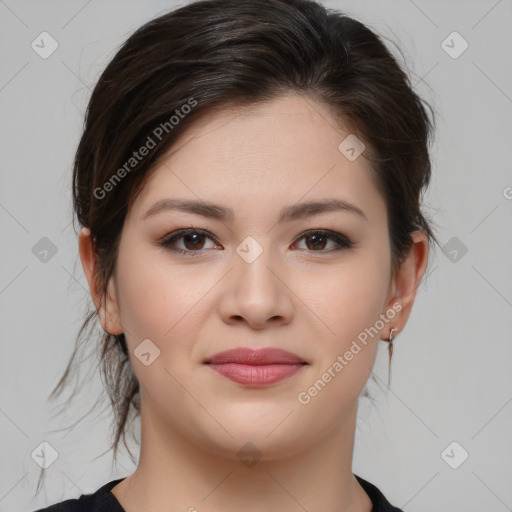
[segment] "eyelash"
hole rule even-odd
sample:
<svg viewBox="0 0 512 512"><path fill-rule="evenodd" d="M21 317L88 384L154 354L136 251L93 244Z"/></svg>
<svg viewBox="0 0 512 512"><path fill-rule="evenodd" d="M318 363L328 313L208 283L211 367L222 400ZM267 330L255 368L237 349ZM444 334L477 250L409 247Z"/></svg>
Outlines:
<svg viewBox="0 0 512 512"><path fill-rule="evenodd" d="M160 241L159 245L175 253L196 256L208 249L193 250L179 249L171 247L173 243L187 235L194 234L202 235L215 242L215 239L207 232L200 229L191 228L187 229L182 229L174 232L169 236ZM346 237L336 232L322 229L313 229L302 233L294 242L294 244L308 236L315 235L320 235L324 238L335 241L340 247L336 249L324 250L308 250L312 253L328 253L335 252L352 248L355 244Z"/></svg>

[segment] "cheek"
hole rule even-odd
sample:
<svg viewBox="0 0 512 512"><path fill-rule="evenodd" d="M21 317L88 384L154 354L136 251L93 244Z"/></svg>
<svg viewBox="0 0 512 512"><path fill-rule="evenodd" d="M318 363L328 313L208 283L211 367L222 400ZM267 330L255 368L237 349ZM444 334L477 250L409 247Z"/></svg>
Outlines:
<svg viewBox="0 0 512 512"><path fill-rule="evenodd" d="M311 384L321 380L311 392L320 408L322 403L336 401L341 408L343 402L349 402L356 398L370 375L374 362L383 323L380 316L384 311L389 273L385 254L380 258L369 250L360 252L347 260L346 266L342 266L322 277L316 276L316 285L306 284L298 293L309 299L304 301L315 314L315 322L318 328L315 344L318 348L319 359L310 379Z"/></svg>
<svg viewBox="0 0 512 512"><path fill-rule="evenodd" d="M294 285L297 294L302 298L305 305L316 317L320 335L330 347L336 347L339 351L348 342L366 328L374 325L384 307L387 290L389 271L384 262L375 257L366 257L361 251L336 268L322 274L318 273L315 277Z"/></svg>
<svg viewBox="0 0 512 512"><path fill-rule="evenodd" d="M120 314L129 350L133 370L148 403L153 403L157 410L164 414L169 414L167 420L176 423L184 420L175 416L175 408L170 409L169 404L181 403L184 399L183 390L178 383L185 383L193 367L193 324L199 322L198 317L203 313L201 299L207 291L203 288L209 283L200 282L197 272L176 272L175 268L164 263L165 259L159 251L146 250L135 248L120 254L118 262L118 273L120 299ZM149 364L145 364L141 354L149 352ZM187 404L187 411L195 411L196 406L193 402ZM142 346L141 342L148 339L152 341Z"/></svg>
<svg viewBox="0 0 512 512"><path fill-rule="evenodd" d="M131 352L145 339L149 339L161 350L162 360L172 360L175 367L182 368L182 362L190 365L193 348L191 334L195 332L205 314L204 309L208 303L205 297L218 279L211 273L200 273L191 266L184 265L178 269L166 260L165 251L144 247L142 243L125 239L126 246L120 248L117 277L119 281L118 285L120 296L120 316ZM131 249L126 251L130 243Z"/></svg>

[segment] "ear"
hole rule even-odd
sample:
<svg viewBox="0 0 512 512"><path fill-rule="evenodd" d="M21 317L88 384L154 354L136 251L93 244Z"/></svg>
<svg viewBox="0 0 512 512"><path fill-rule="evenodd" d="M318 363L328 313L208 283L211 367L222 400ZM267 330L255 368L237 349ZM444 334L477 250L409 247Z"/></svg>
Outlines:
<svg viewBox="0 0 512 512"><path fill-rule="evenodd" d="M385 332L386 337L380 339L389 340L389 333L392 328L397 328L399 334L405 326L411 312L416 295L417 290L426 268L428 261L428 250L429 246L427 237L422 231L416 231L411 234L413 242L409 252L407 256L400 266L391 283L391 297L388 302L387 307L388 311L395 304L395 311L398 309L396 305L400 304L401 308L396 314L393 321L389 322L389 326Z"/></svg>
<svg viewBox="0 0 512 512"><path fill-rule="evenodd" d="M79 251L83 269L89 285L92 299L98 313L104 331L111 334L119 334L123 333L119 312L119 306L116 292L114 276L111 276L108 284L107 297L102 297L101 290L98 289L96 279L96 254L92 241L90 229L86 227L83 227L79 236Z"/></svg>

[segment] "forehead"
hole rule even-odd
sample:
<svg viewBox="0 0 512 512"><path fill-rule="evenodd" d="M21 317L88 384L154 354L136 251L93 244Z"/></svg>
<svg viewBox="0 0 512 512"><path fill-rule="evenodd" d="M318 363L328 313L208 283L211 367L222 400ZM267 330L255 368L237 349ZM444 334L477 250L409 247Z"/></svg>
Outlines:
<svg viewBox="0 0 512 512"><path fill-rule="evenodd" d="M206 114L187 128L174 143L165 160L152 171L151 176L134 205L135 213L142 215L153 202L168 196L177 196L232 205L233 209L257 209L263 213L263 208L302 201L336 197L356 203L367 212L377 214L384 208L383 200L373 184L370 165L363 155L351 161L338 148L350 134L349 129L335 121L327 107L309 98L294 93L272 101L239 108L230 108L214 114Z"/></svg>

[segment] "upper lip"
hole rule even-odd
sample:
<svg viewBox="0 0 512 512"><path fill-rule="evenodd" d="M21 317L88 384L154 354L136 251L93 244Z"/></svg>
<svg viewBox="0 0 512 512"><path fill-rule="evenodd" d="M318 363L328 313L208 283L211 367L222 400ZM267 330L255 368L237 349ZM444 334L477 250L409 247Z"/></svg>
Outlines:
<svg viewBox="0 0 512 512"><path fill-rule="evenodd" d="M304 360L297 355L281 349L267 347L255 350L250 348L238 348L224 351L216 354L205 360L204 363L209 364L216 364L235 363L253 365L284 364L307 364Z"/></svg>

